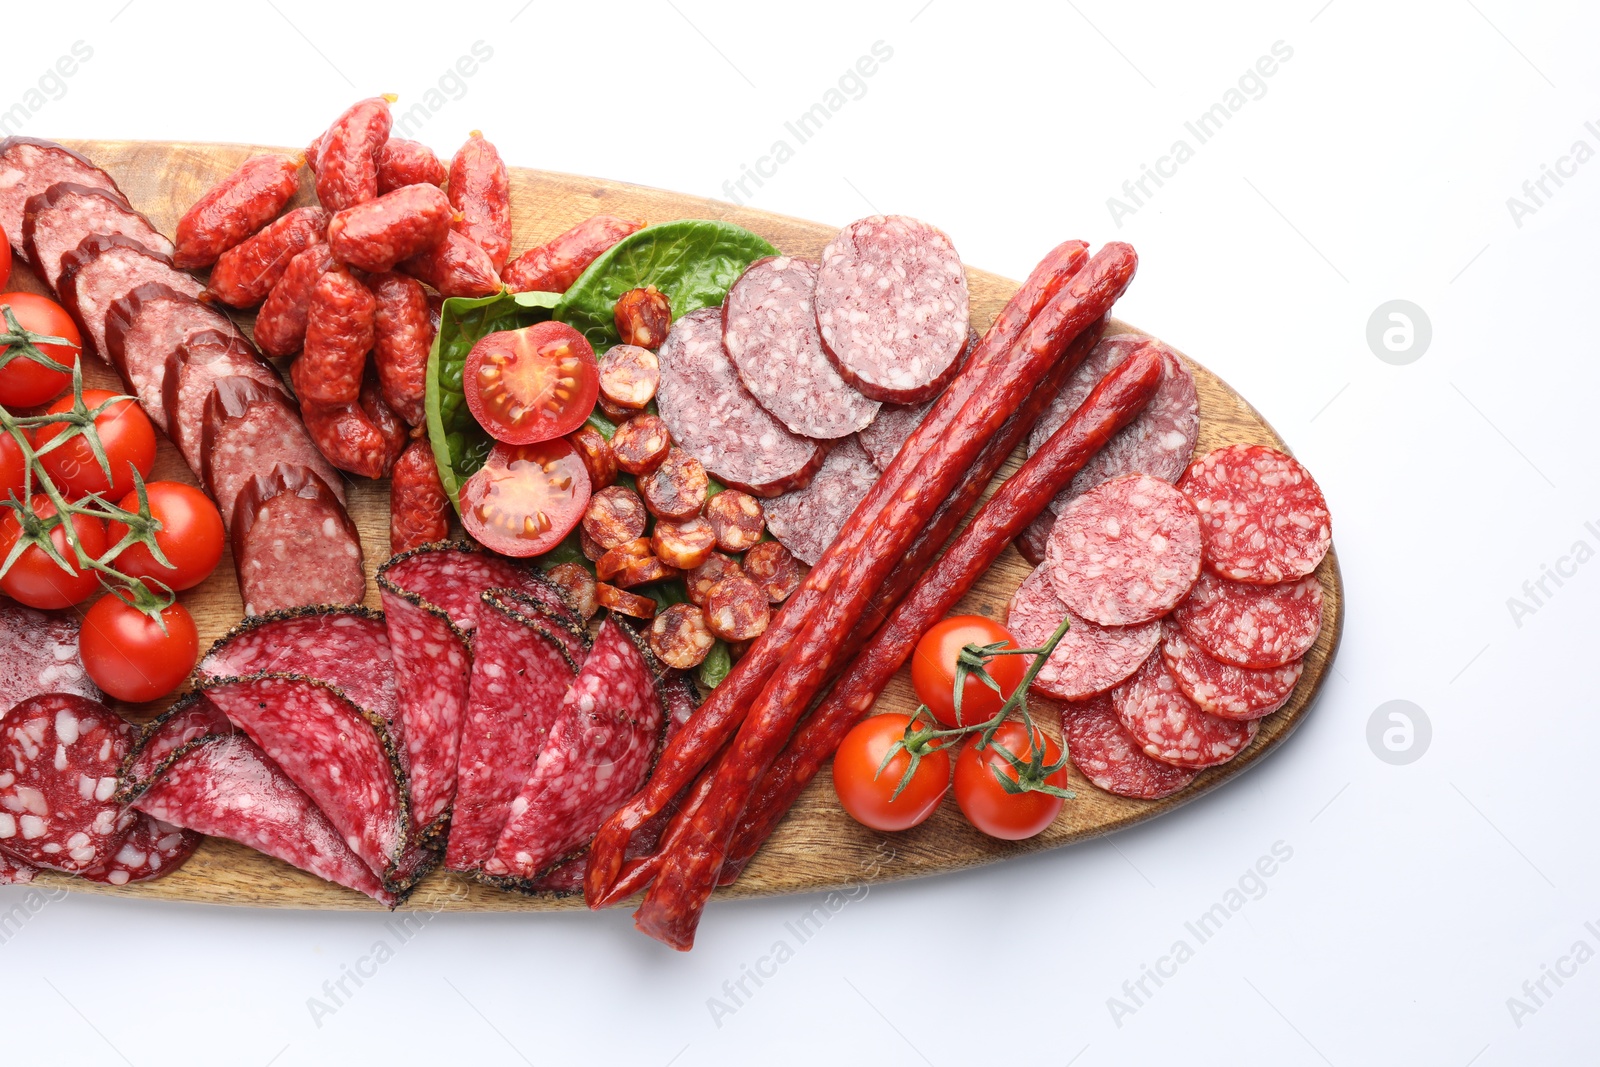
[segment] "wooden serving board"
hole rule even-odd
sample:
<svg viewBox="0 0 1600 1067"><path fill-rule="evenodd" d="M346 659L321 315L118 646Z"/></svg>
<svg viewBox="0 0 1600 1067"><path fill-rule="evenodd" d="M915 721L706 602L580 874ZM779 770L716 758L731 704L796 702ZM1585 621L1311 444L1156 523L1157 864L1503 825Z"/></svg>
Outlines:
<svg viewBox="0 0 1600 1067"><path fill-rule="evenodd" d="M1098 791L1072 770L1073 800L1047 832L1022 843L1000 843L969 827L951 800L915 830L886 836L861 827L839 808L827 772L819 776L737 884L717 893L722 898L772 895L923 876L987 864L1108 834L1170 811L1233 778L1281 744L1309 712L1337 647L1343 623L1343 589L1332 551L1317 572L1325 590L1325 622L1295 694L1285 708L1265 719L1251 747L1232 762L1203 772L1186 791L1157 803L1124 799ZM746 227L787 253L816 258L837 228L675 193L580 176L513 168L511 174L516 252L544 241L583 219L600 212L660 222L683 218L722 219ZM269 907L376 910L375 902L229 841L209 838L180 871L154 882L116 889L46 872L39 881L66 889L148 899ZM87 141L67 143L112 174L133 203L167 234L203 191L253 153L290 150L237 145ZM1231 442L1287 446L1253 407L1205 367L1191 360L1202 413L1197 455ZM532 898L499 891L441 871L424 880L406 906L426 910L505 911L582 908L581 898ZM213 577L182 597L199 625L202 651L243 615L230 558L225 558ZM369 577L388 555L387 484L361 481L350 484L350 511L361 532ZM959 610L1003 620L1009 598L1031 568L1010 548L962 603ZM973 324L985 329L1018 283L969 268ZM878 709L909 712L917 705L904 669L878 701ZM163 439L154 477L195 482L174 448ZM1050 701L1034 700L1035 716L1050 729L1059 721ZM121 389L108 367L91 367L92 384ZM171 701L120 709L142 722ZM12 288L44 289L19 265ZM1068 234L1039 234L1042 252ZM369 583L367 605L381 607L375 585ZM1002 474L1013 471L1021 456L1014 456ZM1134 329L1114 321L1113 332ZM309 175L301 197L310 200Z"/></svg>

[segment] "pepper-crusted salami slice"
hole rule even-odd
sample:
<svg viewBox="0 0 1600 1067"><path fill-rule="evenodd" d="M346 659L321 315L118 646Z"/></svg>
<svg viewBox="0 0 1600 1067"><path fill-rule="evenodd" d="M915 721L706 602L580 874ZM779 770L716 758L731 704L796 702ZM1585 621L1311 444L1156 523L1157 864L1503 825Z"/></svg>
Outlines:
<svg viewBox="0 0 1600 1067"><path fill-rule="evenodd" d="M101 694L89 678L80 658L78 649L79 627L76 617L42 613L7 600L0 603L0 718L17 703L47 693L69 693L92 700L101 700Z"/></svg>
<svg viewBox="0 0 1600 1067"><path fill-rule="evenodd" d="M1330 516L1323 494L1307 470L1292 457L1263 445L1220 447L1191 465L1179 485L1200 513L1205 533L1206 564L1220 575L1239 581L1268 584L1301 577L1314 571L1331 546Z"/></svg>
<svg viewBox="0 0 1600 1067"><path fill-rule="evenodd" d="M1112 702L1120 723L1148 756L1179 767L1198 769L1225 763L1241 752L1255 736L1259 724L1256 720L1237 721L1208 714L1185 695L1160 655L1151 655L1137 673L1112 691Z"/></svg>
<svg viewBox="0 0 1600 1067"><path fill-rule="evenodd" d="M657 691L654 674L637 638L613 617L602 624L594 646L566 695L545 747L511 805L510 817L483 871L488 877L509 882L532 878L570 852L585 845L603 820L642 784L655 757L665 721L665 709Z"/></svg>
<svg viewBox="0 0 1600 1067"><path fill-rule="evenodd" d="M1204 571L1189 596L1174 613L1173 619L1203 652L1224 663L1252 669L1279 667L1302 657L1310 650L1321 628L1323 589L1314 574L1293 582L1263 585L1235 582Z"/></svg>
<svg viewBox="0 0 1600 1067"><path fill-rule="evenodd" d="M1047 564L1058 595L1077 616L1107 626L1135 625L1165 615L1187 595L1199 575L1201 552L1199 521L1192 505L1173 487L1147 475L1133 474L1109 481L1073 501L1058 517L1049 540Z"/></svg>
<svg viewBox="0 0 1600 1067"><path fill-rule="evenodd" d="M68 182L107 190L126 200L112 177L79 154L51 141L21 136L11 136L0 142L0 225L16 254L26 259L27 254L23 240L25 207L30 198L61 182Z"/></svg>
<svg viewBox="0 0 1600 1067"><path fill-rule="evenodd" d="M320 242L294 255L282 276L270 291L258 312L254 328L255 341L267 355L278 357L288 356L299 350L304 342L312 292L321 275L335 265L326 242Z"/></svg>
<svg viewBox="0 0 1600 1067"><path fill-rule="evenodd" d="M110 885L119 886L157 879L177 870L200 844L201 834L161 821L139 811L117 851L105 863L78 873L84 879Z"/></svg>
<svg viewBox="0 0 1600 1067"><path fill-rule="evenodd" d="M168 414L168 433L193 471L200 472L204 466L203 442L206 404L217 381L231 377L249 378L289 398L276 369L262 359L243 337L215 330L207 330L193 335L169 355L163 377L163 408Z"/></svg>
<svg viewBox="0 0 1600 1067"><path fill-rule="evenodd" d="M1154 652L1161 639L1161 624L1157 621L1126 627L1103 627L1073 616L1071 626L1032 683L1040 693L1058 700L1081 700L1110 689L1127 678ZM1021 647L1042 647L1071 613L1057 595L1046 568L1038 568L1025 579L1010 601L1006 624Z"/></svg>
<svg viewBox="0 0 1600 1067"><path fill-rule="evenodd" d="M767 498L808 484L823 462L824 449L814 442L793 434L763 409L740 380L723 346L720 310L706 307L679 318L660 348L661 381L656 404L675 442L721 482Z"/></svg>
<svg viewBox="0 0 1600 1067"><path fill-rule="evenodd" d="M63 257L88 236L96 234L126 235L159 255L171 255L172 245L145 216L131 209L120 195L105 189L70 183L59 183L28 199L25 208L22 237L28 256L52 291L58 292Z"/></svg>
<svg viewBox="0 0 1600 1067"><path fill-rule="evenodd" d="M366 586L359 533L342 504L316 470L280 462L265 474L257 474L245 482L238 494L231 517L230 539L245 613L251 615L307 605L354 604L364 599Z"/></svg>
<svg viewBox="0 0 1600 1067"><path fill-rule="evenodd" d="M871 423L860 431L857 436L862 447L880 471L887 469L902 446L920 424L935 401L930 400L920 404L908 405L884 404Z"/></svg>
<svg viewBox="0 0 1600 1067"><path fill-rule="evenodd" d="M297 413L280 390L264 386L253 378L235 376L215 381L205 407L201 477L231 528L238 494L248 480L280 463L309 467L338 498L343 502L343 481L322 458Z"/></svg>
<svg viewBox="0 0 1600 1067"><path fill-rule="evenodd" d="M830 450L821 468L808 486L770 499L764 505L766 524L773 536L806 564L814 565L833 542L846 521L877 480L880 473L854 438L846 438Z"/></svg>
<svg viewBox="0 0 1600 1067"><path fill-rule="evenodd" d="M1261 718L1281 708L1290 697L1302 673L1303 662L1296 660L1280 667L1256 670L1224 664L1209 656L1183 634L1181 629L1169 619L1163 623L1162 653L1168 670L1184 693L1204 711L1225 718L1244 720Z"/></svg>
<svg viewBox="0 0 1600 1067"><path fill-rule="evenodd" d="M109 358L153 422L164 431L169 427L164 406L164 379L168 356L199 333L210 330L237 335L237 329L226 315L192 297L162 283L150 282L113 301L105 315L105 343Z"/></svg>
<svg viewBox="0 0 1600 1067"><path fill-rule="evenodd" d="M723 337L725 348L742 382L759 404L797 435L815 439L838 439L867 427L882 406L848 385L826 356L817 329L814 301L818 267L804 260L785 256L766 257L751 264L729 291L723 307Z"/></svg>
<svg viewBox="0 0 1600 1067"><path fill-rule="evenodd" d="M926 223L904 216L873 216L845 226L823 251L815 289L816 319L825 350L845 380L872 399L897 403L914 403L931 398L946 384L968 339L968 286L959 257L947 235Z"/></svg>
<svg viewBox="0 0 1600 1067"><path fill-rule="evenodd" d="M11 708L0 721L0 847L29 865L75 874L105 864L117 851L134 819L114 801L118 768L136 732L133 727L103 705L73 694L52 693L30 698Z"/></svg>
<svg viewBox="0 0 1600 1067"><path fill-rule="evenodd" d="M521 787L534 766L562 710L564 696L577 675L578 667L559 634L560 626L535 607L503 591L485 592L476 635L468 700L462 726L456 792L445 862L446 869L462 872L477 871L491 855Z"/></svg>
<svg viewBox="0 0 1600 1067"><path fill-rule="evenodd" d="M174 269L169 259L130 237L116 235L90 235L62 257L59 291L62 303L80 329L85 349L109 362L105 338L106 314L112 303L147 283L161 283L186 296L199 297L204 286L189 273Z"/></svg>
<svg viewBox="0 0 1600 1067"><path fill-rule="evenodd" d="M509 258L512 235L508 171L497 149L478 132L473 130L450 164L448 183L449 203L459 215L451 227L474 242L488 254L497 271L504 269Z"/></svg>
<svg viewBox="0 0 1600 1067"><path fill-rule="evenodd" d="M175 265L187 268L210 267L222 253L239 244L277 217L298 190L299 159L282 154L253 156L206 192L180 219L175 230L176 246L173 256Z"/></svg>
<svg viewBox="0 0 1600 1067"><path fill-rule="evenodd" d="M319 207L310 205L290 211L247 240L223 253L218 259L208 279L208 291L224 303L237 308L247 308L262 303L285 274L290 263L297 254L322 242L329 228L328 213Z"/></svg>
<svg viewBox="0 0 1600 1067"><path fill-rule="evenodd" d="M1175 794L1190 784L1197 775L1196 771L1175 766L1150 757L1120 723L1109 696L1104 695L1063 710L1063 726L1068 752L1075 766L1096 787L1110 793L1135 799L1154 800Z"/></svg>

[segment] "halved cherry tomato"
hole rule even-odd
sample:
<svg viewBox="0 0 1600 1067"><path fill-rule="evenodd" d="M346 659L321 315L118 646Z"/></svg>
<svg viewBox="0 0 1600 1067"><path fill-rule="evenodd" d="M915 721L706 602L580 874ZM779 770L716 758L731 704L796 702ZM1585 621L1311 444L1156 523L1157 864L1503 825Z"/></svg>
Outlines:
<svg viewBox="0 0 1600 1067"><path fill-rule="evenodd" d="M998 751L1002 746L1025 764L1034 757L1026 725L1008 720L1001 725L986 748L977 748L980 737L975 735L965 745L955 762L954 785L958 806L972 825L989 836L1005 840L1021 840L1033 837L1049 826L1063 806L1063 799L1040 791L1008 793L995 776L996 769L1016 783L1019 773ZM1043 747L1043 765L1048 767L1062 760L1059 746L1046 734L1038 730L1034 736ZM1068 785L1068 771L1063 767L1044 779L1045 783L1063 789Z"/></svg>
<svg viewBox="0 0 1600 1067"><path fill-rule="evenodd" d="M576 330L562 323L548 321L521 329L491 333L476 343L468 355L463 372L463 387L468 407L474 417L495 440L510 444L530 444L559 438L579 428L594 409L598 393L598 364L591 345Z"/></svg>
<svg viewBox="0 0 1600 1067"><path fill-rule="evenodd" d="M63 308L46 297L26 292L0 293L0 305L8 305L22 328L37 334L61 338L70 342L70 346L37 344L39 351L61 365L70 368L81 353L81 336L76 326ZM71 373L52 370L18 354L0 370L0 404L19 408L34 407L55 398L71 384ZM9 332L4 317L0 313L0 333ZM0 346L1 353L10 346Z"/></svg>
<svg viewBox="0 0 1600 1067"><path fill-rule="evenodd" d="M98 572L77 566L75 554L67 540L64 526L58 524L50 533L52 545L72 569L64 570L36 545L28 545L0 580L0 590L25 605L40 609L62 608L84 601L99 588ZM89 557L98 559L106 550L104 521L89 516L74 515L70 520L82 548ZM8 558L22 533L16 510L7 507L0 523L0 563ZM33 512L41 518L54 517L56 509L48 497L41 494L34 497L31 504Z"/></svg>
<svg viewBox="0 0 1600 1067"><path fill-rule="evenodd" d="M205 580L220 562L224 541L224 527L217 507L204 492L182 483L161 481L149 483L146 487L151 516L162 524L154 539L173 567L161 567L145 544L136 543L123 550L115 559L115 568L133 577L155 579L174 591L191 588ZM108 543L114 546L128 533L128 526L113 520L108 525ZM129 492L118 504L123 510L136 513L138 506L137 493Z"/></svg>
<svg viewBox="0 0 1600 1067"><path fill-rule="evenodd" d="M193 668L198 655L198 633L191 614L177 602L162 610L160 624L117 596L109 593L96 602L84 616L79 637L80 657L91 680L108 695L129 702L143 702L167 695L179 686Z"/></svg>
<svg viewBox="0 0 1600 1067"><path fill-rule="evenodd" d="M558 545L581 520L592 493L588 473L580 457L568 442L559 438L530 445L494 445L483 468L470 477L460 491L462 522L469 534L491 550L510 556L525 557L543 554Z"/></svg>
<svg viewBox="0 0 1600 1067"><path fill-rule="evenodd" d="M963 615L946 618L928 631L917 644L912 661L913 686L919 701L927 706L938 721L946 727L981 724L990 720L1021 683L1027 671L1026 657L1014 655L995 656L984 668L1001 688L1000 694L969 673L964 682L959 720L954 707L954 683L957 661L963 647L968 644L979 646L1002 643L1011 648L1019 648L1010 632L997 623L983 616Z"/></svg>
<svg viewBox="0 0 1600 1067"><path fill-rule="evenodd" d="M27 462L19 445L9 432L0 431L0 500L14 497L21 500L26 488L26 474Z"/></svg>
<svg viewBox="0 0 1600 1067"><path fill-rule="evenodd" d="M896 741L901 740L911 717L901 714L880 714L861 721L846 736L833 758L833 786L845 811L865 826L880 831L900 831L916 826L931 816L950 784L951 770L950 755L940 748L923 756L910 780L897 797L893 796L912 758L903 748L884 765L884 758Z"/></svg>
<svg viewBox="0 0 1600 1067"><path fill-rule="evenodd" d="M59 488L77 498L94 492L110 498L120 498L132 490L134 485L133 468L137 468L142 477L148 477L153 466L156 449L155 431L149 418L135 401L130 399L113 404L94 420L113 477L108 482L97 462L87 440L78 435L40 457L41 463ZM37 432L35 448L40 450L66 430L65 424L55 423L43 427ZM83 393L85 404L91 411L117 394L105 390L85 389ZM61 399L47 409L49 413L60 414L71 410L74 400L69 396Z"/></svg>

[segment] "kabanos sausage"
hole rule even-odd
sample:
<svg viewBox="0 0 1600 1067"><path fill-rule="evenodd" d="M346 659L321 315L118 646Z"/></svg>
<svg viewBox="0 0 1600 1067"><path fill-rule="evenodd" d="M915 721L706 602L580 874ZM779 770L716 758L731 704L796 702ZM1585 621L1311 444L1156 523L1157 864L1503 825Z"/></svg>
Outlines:
<svg viewBox="0 0 1600 1067"><path fill-rule="evenodd" d="M598 214L568 230L544 245L528 250L507 265L503 273L506 285L512 292L535 291L564 293L593 261L623 238L644 227L642 222Z"/></svg>
<svg viewBox="0 0 1600 1067"><path fill-rule="evenodd" d="M509 174L496 148L483 137L480 131L473 131L453 158L449 169L448 192L449 202L460 215L451 223L454 229L477 244L488 254L497 272L504 268L509 258L512 232L510 212Z"/></svg>
<svg viewBox="0 0 1600 1067"><path fill-rule="evenodd" d="M388 139L392 121L389 106L397 97L381 96L359 101L339 116L309 151L314 153L317 197L328 211L335 213L378 196L377 159L379 151Z"/></svg>
<svg viewBox="0 0 1600 1067"><path fill-rule="evenodd" d="M469 239L452 230L447 233L444 240L425 251L400 263L399 269L431 286L444 297L482 297L498 294L503 287L488 253Z"/></svg>
<svg viewBox="0 0 1600 1067"><path fill-rule="evenodd" d="M402 138L390 137L379 151L377 158L377 192L382 195L404 186L421 183L437 186L443 185L447 176L447 169L431 148L418 142Z"/></svg>
<svg viewBox="0 0 1600 1067"><path fill-rule="evenodd" d="M311 294L320 276L333 266L334 262L325 242L319 242L293 256L286 271L269 293L258 312L254 332L255 342L266 355L277 357L288 356L299 350L304 340Z"/></svg>
<svg viewBox="0 0 1600 1067"><path fill-rule="evenodd" d="M395 555L427 543L446 540L449 536L451 507L449 499L440 481L436 461L430 443L424 438L418 438L406 446L391 470L390 505L390 554Z"/></svg>
<svg viewBox="0 0 1600 1067"><path fill-rule="evenodd" d="M376 305L372 292L346 269L336 267L324 273L314 286L307 314L306 334L302 353L292 368L296 393L304 400L323 405L351 404L358 398L367 354L374 344Z"/></svg>
<svg viewBox="0 0 1600 1067"><path fill-rule="evenodd" d="M426 294L421 284L408 276L387 271L368 280L375 299L375 343L372 353L383 400L411 426L422 426L425 420L424 406L427 364L436 330L431 318Z"/></svg>
<svg viewBox="0 0 1600 1067"><path fill-rule="evenodd" d="M307 431L323 456L335 467L367 478L381 478L389 472L405 441L404 428L382 402L374 386L366 385L361 388L357 402L338 404L323 404L301 397L301 415ZM299 376L293 373L303 361L303 356L291 371L298 392L300 388Z"/></svg>
<svg viewBox="0 0 1600 1067"><path fill-rule="evenodd" d="M444 192L434 186L419 184L404 187L338 212L328 221L327 232L330 249L338 260L353 267L374 272L387 271L401 261L428 251L443 240L451 224L452 207Z"/></svg>
<svg viewBox="0 0 1600 1067"><path fill-rule="evenodd" d="M285 273L294 256L322 240L328 225L328 215L319 207L307 206L290 211L258 233L225 252L216 261L208 282L208 290L224 303L237 308L251 307L262 302Z"/></svg>
<svg viewBox="0 0 1600 1067"><path fill-rule="evenodd" d="M209 266L224 252L238 244L276 218L298 189L299 160L288 155L275 154L251 157L231 174L210 188L179 220L175 232L174 266L194 268Z"/></svg>

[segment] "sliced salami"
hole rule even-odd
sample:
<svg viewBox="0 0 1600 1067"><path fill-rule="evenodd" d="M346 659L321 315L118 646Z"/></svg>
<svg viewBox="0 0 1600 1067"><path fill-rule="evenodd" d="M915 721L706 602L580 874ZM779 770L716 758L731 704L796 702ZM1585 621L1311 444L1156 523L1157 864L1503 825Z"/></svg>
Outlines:
<svg viewBox="0 0 1600 1067"><path fill-rule="evenodd" d="M877 480L879 472L853 436L837 443L829 452L821 468L808 486L768 500L763 507L768 530L797 558L813 566L835 539L845 522Z"/></svg>
<svg viewBox="0 0 1600 1067"><path fill-rule="evenodd" d="M1112 701L1120 723L1148 756L1179 767L1198 769L1225 763L1241 752L1255 736L1259 725L1257 720L1241 721L1226 719L1206 713L1185 695L1160 655L1151 655L1137 673L1112 691Z"/></svg>
<svg viewBox="0 0 1600 1067"><path fill-rule="evenodd" d="M63 181L29 198L25 206L23 225L23 241L28 257L51 290L58 293L63 256L77 247L82 240L93 234L119 234L129 237L156 253L170 257L174 247L146 217L135 211L117 194L104 189Z"/></svg>
<svg viewBox="0 0 1600 1067"><path fill-rule="evenodd" d="M1203 652L1223 663L1257 670L1281 666L1301 658L1311 649L1321 628L1323 588L1314 575L1296 581L1265 585L1234 582L1205 571L1188 597L1174 613L1173 619Z"/></svg>
<svg viewBox="0 0 1600 1067"><path fill-rule="evenodd" d="M105 864L115 855L134 819L114 799L118 769L136 732L133 726L99 703L72 694L53 693L30 698L11 708L0 722L0 848L31 866L77 874Z"/></svg>
<svg viewBox="0 0 1600 1067"><path fill-rule="evenodd" d="M909 405L883 405L876 418L858 434L859 443L880 471L886 470L904 443L917 428L937 398L919 404Z"/></svg>
<svg viewBox="0 0 1600 1067"><path fill-rule="evenodd" d="M15 885L22 885L31 883L38 870L0 850L0 886ZM581 884L581 863L578 875Z"/></svg>
<svg viewBox="0 0 1600 1067"><path fill-rule="evenodd" d="M142 812L138 812L119 849L106 863L79 873L86 880L117 886L158 879L177 870L197 848L202 838L196 832L164 822Z"/></svg>
<svg viewBox="0 0 1600 1067"><path fill-rule="evenodd" d="M1152 759L1122 726L1108 696L1103 695L1066 709L1063 714L1063 731L1066 737L1068 752L1075 766L1096 787L1112 794L1135 799L1154 800L1173 795L1189 785L1199 772Z"/></svg>
<svg viewBox="0 0 1600 1067"><path fill-rule="evenodd" d="M1162 653L1168 670L1184 693L1204 711L1225 718L1244 720L1259 719L1278 710L1288 701L1302 673L1302 661L1296 660L1279 667L1257 670L1224 664L1209 656L1190 640L1177 625L1169 619L1163 623Z"/></svg>
<svg viewBox="0 0 1600 1067"><path fill-rule="evenodd" d="M1205 535L1205 558L1208 566L1222 576L1244 582L1270 584L1302 577L1314 571L1331 546L1331 520L1323 494L1307 470L1290 456L1262 445L1233 445L1214 450L1191 465L1179 485L1200 513Z"/></svg>
<svg viewBox="0 0 1600 1067"><path fill-rule="evenodd" d="M612 615L602 624L592 650L568 692L547 743L512 804L510 818L483 870L488 879L511 886L532 879L573 851L586 846L601 823L643 784L657 753L666 717L652 666L640 638Z"/></svg>
<svg viewBox="0 0 1600 1067"><path fill-rule="evenodd" d="M846 226L823 250L815 291L817 323L824 348L845 381L870 398L893 403L914 403L933 398L951 378L968 337L969 299L964 269L949 237L932 226L905 216L872 216Z"/></svg>
<svg viewBox="0 0 1600 1067"><path fill-rule="evenodd" d="M570 656L559 625L529 601L503 591L486 592L479 616L468 701L462 727L456 790L445 863L448 870L474 873L488 860L510 815L511 806L535 764L561 712L564 696L579 672L577 662Z"/></svg>
<svg viewBox="0 0 1600 1067"><path fill-rule="evenodd" d="M812 439L838 439L871 425L881 406L846 383L824 353L817 329L814 298L818 268L808 261L786 256L766 257L750 265L728 293L723 308L723 343L740 379L761 406L795 434Z"/></svg>
<svg viewBox="0 0 1600 1067"><path fill-rule="evenodd" d="M1057 595L1046 568L1037 568L1018 588L1009 605L1006 625L1022 648L1044 647L1064 619L1071 618L1070 627L1034 680L1033 687L1043 695L1059 700L1082 700L1109 689L1131 676L1159 645L1161 636L1161 622L1155 621L1128 627L1105 627L1074 617Z"/></svg>
<svg viewBox="0 0 1600 1067"><path fill-rule="evenodd" d="M53 142L29 137L11 136L0 142L0 225L17 255L26 259L28 254L23 239L25 210L28 199L59 183L68 182L107 190L126 201L112 177L77 153Z"/></svg>
<svg viewBox="0 0 1600 1067"><path fill-rule="evenodd" d="M1036 567L1046 561L1049 539L1057 516L1047 508L1025 528L1015 541L1016 549L1028 563Z"/></svg>
<svg viewBox="0 0 1600 1067"><path fill-rule="evenodd" d="M1199 575L1202 546L1199 519L1188 500L1170 485L1145 474L1132 474L1106 482L1073 501L1058 517L1047 545L1047 564L1058 594L1076 616L1106 626L1137 625L1168 613L1186 596Z"/></svg>
<svg viewBox="0 0 1600 1067"><path fill-rule="evenodd" d="M101 695L87 674L78 652L79 623L75 617L46 614L8 601L0 602L0 720L11 707L22 701L47 693L66 693L100 701Z"/></svg>
<svg viewBox="0 0 1600 1067"><path fill-rule="evenodd" d="M194 335L168 356L163 378L163 408L168 414L168 434L194 471L204 470L203 439L205 406L215 382L226 377L248 377L268 388L282 391L287 400L288 395L275 368L261 358L252 346L239 335L213 330L206 330Z"/></svg>
<svg viewBox="0 0 1600 1067"><path fill-rule="evenodd" d="M308 605L358 604L365 598L366 581L359 533L340 501L317 472L303 466L278 463L266 474L258 474L246 481L238 493L231 518L230 538L245 615L258 615Z"/></svg>
<svg viewBox="0 0 1600 1067"><path fill-rule="evenodd" d="M164 379L168 356L202 331L238 332L229 319L220 311L161 282L146 283L112 302L105 316L105 339L109 358L153 422L165 432L168 423L164 407Z"/></svg>
<svg viewBox="0 0 1600 1067"><path fill-rule="evenodd" d="M270 471L279 463L310 469L341 502L345 501L343 480L321 455L292 404L280 390L250 377L233 376L215 380L205 405L201 438L201 478L231 528L234 522L235 504L246 483L261 472Z"/></svg>
<svg viewBox="0 0 1600 1067"><path fill-rule="evenodd" d="M661 380L657 396L658 409L677 445L701 463L706 471L724 483L766 498L807 485L823 463L824 449L815 442L794 434L764 409L742 383L724 348L720 309L704 308L682 316L674 325L660 348Z"/></svg>
<svg viewBox="0 0 1600 1067"><path fill-rule="evenodd" d="M105 335L107 313L114 302L148 283L160 283L184 295L198 298L204 286L191 275L172 266L170 259L132 238L117 234L113 235L91 235L62 257L59 290L62 303L79 328L85 348L102 359L110 361Z"/></svg>

